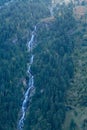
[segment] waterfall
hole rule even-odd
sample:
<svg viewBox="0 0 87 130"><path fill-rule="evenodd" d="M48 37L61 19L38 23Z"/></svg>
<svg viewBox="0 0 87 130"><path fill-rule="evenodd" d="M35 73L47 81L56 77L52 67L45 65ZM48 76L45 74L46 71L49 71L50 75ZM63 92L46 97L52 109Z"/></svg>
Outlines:
<svg viewBox="0 0 87 130"><path fill-rule="evenodd" d="M25 117L26 115L26 113L28 102L32 101L31 100L32 95L33 97L34 83L34 77L31 72L31 66L33 62L34 58L34 55L32 54L32 50L34 46L34 39L36 30L36 26L35 26L33 31L32 34L31 38L27 45L28 49L28 50L31 54L29 65L27 71L29 78L28 84L28 88L25 93L23 102L22 103L21 112L21 116L18 123L18 130L23 130Z"/></svg>

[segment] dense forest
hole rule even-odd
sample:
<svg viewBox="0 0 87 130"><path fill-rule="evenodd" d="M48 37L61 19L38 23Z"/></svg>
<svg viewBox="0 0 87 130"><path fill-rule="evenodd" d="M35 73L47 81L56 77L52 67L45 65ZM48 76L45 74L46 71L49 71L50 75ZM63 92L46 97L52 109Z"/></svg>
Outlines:
<svg viewBox="0 0 87 130"><path fill-rule="evenodd" d="M33 64L31 66L31 73L33 74L34 78L35 93L32 98L31 102L27 104L26 118L24 122L24 126L23 130L83 130L87 129L87 93L87 87L86 83L87 79L87 69L86 65L87 49L87 18L86 14L78 18L75 14L76 8L72 1L68 4L65 4L64 0L62 4L57 3L53 5L51 4L51 0L5 0L1 0L0 3L0 130L16 130L20 116L20 111L26 90L27 90L29 78L27 74L27 69L29 61L31 54L28 52L27 45L32 35L35 25L36 25L37 29L35 33L35 47L33 48L34 60ZM82 8L87 7L86 3L83 0L81 4L78 0L77 0L76 5L78 8ZM51 18L51 13L55 14Z"/></svg>
<svg viewBox="0 0 87 130"><path fill-rule="evenodd" d="M74 36L72 35L68 35L68 33L76 27L74 17L73 19L72 9L70 5L68 6L63 5L63 8L59 6L59 12L61 12L61 16L57 15L56 14L56 19L53 23L49 23L47 26L44 22L41 26L41 28L38 27L37 39L38 43L37 47L33 50L35 54L35 58L34 63L32 66L32 71L34 75L35 79L35 82L36 92L33 98L30 108L25 125L25 130L60 130L62 129L62 125L65 117L65 111L66 109L64 104L66 95L66 90L70 87L69 83L71 78L73 77L74 67L73 62L71 56L72 53L74 48ZM68 26L67 24L68 21Z"/></svg>
<svg viewBox="0 0 87 130"><path fill-rule="evenodd" d="M20 1L22 2L16 1L14 2L5 7L0 10L0 130L13 130L17 128L18 113L19 113L21 105L23 94L24 96L24 91L26 88L26 86L22 83L27 80L26 79L27 64L29 56L27 49L26 43L27 43L30 37L31 31L33 30L34 24L35 23L42 17L47 17L45 16L50 14L49 13L47 7L46 9L44 4L42 5L41 3L33 2L29 3L31 2L27 0L25 1ZM39 12L40 10L40 14Z"/></svg>

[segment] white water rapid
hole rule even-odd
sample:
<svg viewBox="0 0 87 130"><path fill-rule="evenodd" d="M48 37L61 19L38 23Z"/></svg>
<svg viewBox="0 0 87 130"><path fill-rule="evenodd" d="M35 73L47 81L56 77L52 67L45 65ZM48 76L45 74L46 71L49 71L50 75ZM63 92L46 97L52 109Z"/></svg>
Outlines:
<svg viewBox="0 0 87 130"><path fill-rule="evenodd" d="M31 100L32 95L33 97L34 83L34 77L31 73L31 69L30 69L33 62L34 56L32 53L32 50L34 46L34 40L36 29L36 25L34 28L34 32L33 30L32 35L30 41L29 40L27 47L28 45L28 50L31 54L30 60L27 72L29 77L28 88L25 93L24 98L22 105L21 111L21 115L20 119L18 123L18 130L23 130L25 117L26 115L26 113L28 102L32 101Z"/></svg>

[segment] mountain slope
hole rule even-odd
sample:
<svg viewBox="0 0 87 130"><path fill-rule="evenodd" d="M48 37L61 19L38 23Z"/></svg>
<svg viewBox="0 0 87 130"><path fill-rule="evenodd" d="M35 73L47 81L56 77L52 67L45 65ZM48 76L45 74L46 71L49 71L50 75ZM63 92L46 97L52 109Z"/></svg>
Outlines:
<svg viewBox="0 0 87 130"><path fill-rule="evenodd" d="M17 0L5 6L3 3L7 1L2 0L1 4L4 8L0 8L0 130L16 130L20 116L20 111L25 93L26 91L29 78L27 75L27 68L31 54L27 51L27 43L30 39L34 32L35 38L35 47L33 50L34 57L34 61L31 67L31 74L34 75L34 84L36 89L35 94L32 98L32 102L28 102L28 109L26 112L26 118L24 126L24 130L87 130L87 100L87 86L86 84L87 78L86 74L87 70L86 64L87 50L87 28L86 30L87 23L86 14L83 18L74 20L77 17L74 17L73 10L74 5L71 3L68 5L64 4L58 4L50 11L54 11L54 16L50 18L50 13L49 6L51 6L51 0ZM33 32L35 25L37 26L37 31Z"/></svg>
<svg viewBox="0 0 87 130"><path fill-rule="evenodd" d="M73 35L69 35L68 37L68 32L73 28L75 27L75 21L70 11L70 8L63 5L64 8L60 8L59 12L60 11L62 12L62 16L56 16L56 20L52 23L42 23L39 28L38 26L37 38L38 44L36 48L34 49L35 59L31 69L35 78L35 82L36 92L32 100L32 102L27 113L27 119L25 123L25 130L62 130L62 125L64 121L65 117L65 114L66 106L64 105L66 96L66 92L67 90L70 86L70 80L73 76L73 72L74 68L71 56L72 53L74 48L74 42ZM69 20L68 25L67 24L67 20L68 22ZM70 17L67 16L70 15Z"/></svg>
<svg viewBox="0 0 87 130"><path fill-rule="evenodd" d="M31 2L28 0L24 1L12 1L14 2L10 4L1 9L0 10L0 130L15 130L17 127L17 122L21 106L22 100L26 87L25 80L27 84L27 77L26 73L27 69L27 63L29 59L29 54L28 54L26 45L28 40L29 40L31 32L32 31L34 27L34 23L38 23L36 22L42 17L46 17L44 16L49 15L48 9L42 4L37 2ZM45 9L45 13L44 11ZM40 10L40 14L39 12Z"/></svg>
<svg viewBox="0 0 87 130"><path fill-rule="evenodd" d="M86 23L84 27L84 23L83 22L78 24L78 30L75 37L76 41L75 48L73 55L72 55L74 63L75 69L74 73L74 77L71 83L71 87L67 92L67 98L66 103L71 109L71 110L66 112L66 118L64 126L64 130L70 130L74 127L75 130L86 130L87 128L87 82L86 84L87 78L87 69L86 65L87 61L87 36L86 38L87 29L85 29L87 25Z"/></svg>

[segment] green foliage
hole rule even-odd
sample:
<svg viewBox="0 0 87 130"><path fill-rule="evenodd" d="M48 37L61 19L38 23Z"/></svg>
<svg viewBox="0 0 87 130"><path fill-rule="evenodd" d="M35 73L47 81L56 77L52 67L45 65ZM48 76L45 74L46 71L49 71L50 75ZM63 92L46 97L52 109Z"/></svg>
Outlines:
<svg viewBox="0 0 87 130"><path fill-rule="evenodd" d="M38 21L40 18L45 17L49 14L48 10L49 9L45 8L44 4L31 2L28 0L24 1L15 1L7 6L1 9L0 12L0 130L15 130L17 127L17 121L21 106L22 100L21 100L24 94L24 89L26 89L23 85L23 80L25 80L26 76L27 66L27 62L29 62L27 49L26 44L27 42L30 38L31 31L33 30L34 26Z"/></svg>
<svg viewBox="0 0 87 130"><path fill-rule="evenodd" d="M73 17L71 13L70 18L68 16L69 11L66 7L66 13L65 10L63 14L61 17L57 16L56 21L52 24L47 24L49 25L42 24L41 27L38 27L37 39L38 43L37 47L34 50L35 57L34 58L34 64L33 64L31 69L35 79L35 82L36 92L32 100L26 122L25 123L25 130L60 130L62 129L62 125L65 117L65 107L64 102L65 104L66 90L69 88L70 84L69 85L70 80L73 76L74 67L73 64L71 56L72 53L74 48L73 41L74 43L74 37L73 35L69 35L68 32L72 30L72 27L74 27L75 22ZM68 25L66 24L67 22L68 20Z"/></svg>

